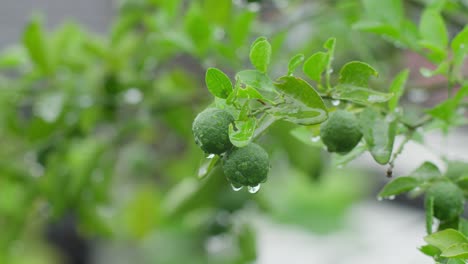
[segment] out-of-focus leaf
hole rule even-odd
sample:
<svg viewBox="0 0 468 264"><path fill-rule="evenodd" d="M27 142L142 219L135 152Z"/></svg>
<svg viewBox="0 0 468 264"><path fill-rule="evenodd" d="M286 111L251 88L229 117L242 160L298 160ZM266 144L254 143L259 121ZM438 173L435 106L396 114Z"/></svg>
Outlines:
<svg viewBox="0 0 468 264"><path fill-rule="evenodd" d="M468 94L468 85L465 85L460 88L453 98L448 99L437 105L433 108L428 111L429 114L434 117L443 120L445 123L450 124L453 122L457 114L456 109L465 96Z"/></svg>
<svg viewBox="0 0 468 264"><path fill-rule="evenodd" d="M434 197L429 197L429 198L425 200L425 218L426 230L427 234L432 234L434 213Z"/></svg>
<svg viewBox="0 0 468 264"><path fill-rule="evenodd" d="M404 12L403 5L401 0L383 0L379 1L369 0L363 0L363 4L367 15L374 21L379 21L383 23L391 25L396 28L400 28L401 23L404 17Z"/></svg>
<svg viewBox="0 0 468 264"><path fill-rule="evenodd" d="M212 29L213 31L212 25L208 22L206 17L202 13L196 2L192 2L191 6L185 17L185 29L187 33L190 37L199 54L200 55L204 53L207 49L209 44L212 40Z"/></svg>
<svg viewBox="0 0 468 264"><path fill-rule="evenodd" d="M422 14L419 26L420 33L423 40L434 45L439 48L444 49L448 44L448 38L447 31L444 20L438 11L431 8L426 8Z"/></svg>
<svg viewBox="0 0 468 264"><path fill-rule="evenodd" d="M220 70L216 68L209 68L206 73L205 80L208 89L214 96L225 99L230 95L233 89L232 84L228 76L225 74Z"/></svg>
<svg viewBox="0 0 468 264"><path fill-rule="evenodd" d="M237 239L238 239L239 247L240 249L243 262L248 262L255 261L257 258L257 247L256 234L254 228L246 224L245 223L239 231Z"/></svg>
<svg viewBox="0 0 468 264"><path fill-rule="evenodd" d="M304 54L297 54L291 58L288 64L288 75L293 75L293 74L296 69L304 60Z"/></svg>
<svg viewBox="0 0 468 264"><path fill-rule="evenodd" d="M459 243L451 246L442 251L441 256L451 258L460 258L467 259L468 257L468 243Z"/></svg>
<svg viewBox="0 0 468 264"><path fill-rule="evenodd" d="M142 238L149 233L159 224L161 215L160 209L158 205L160 204L159 200L155 194L155 191L146 187L139 190L136 194L129 202L126 206L123 213L123 220L128 231L130 236L136 238Z"/></svg>
<svg viewBox="0 0 468 264"><path fill-rule="evenodd" d="M383 189L379 192L378 197L383 198L389 198L387 197L398 195L409 191L415 188L419 185L419 181L417 179L410 177L398 177L391 181L386 184Z"/></svg>
<svg viewBox="0 0 468 264"><path fill-rule="evenodd" d="M381 164L385 164L389 162L392 153L394 140L396 134L397 124L395 120L387 120L377 111L372 108L368 107L360 114L360 124L362 131L364 139L368 147L370 152L375 160Z"/></svg>
<svg viewBox="0 0 468 264"><path fill-rule="evenodd" d="M37 17L28 23L23 33L23 43L27 50L31 59L36 65L43 73L50 73L51 69L51 65L48 48L47 37L42 27L41 21Z"/></svg>
<svg viewBox="0 0 468 264"><path fill-rule="evenodd" d="M263 73L267 72L268 67L270 63L271 57L271 44L266 40L262 40L260 41L256 41L256 43L251 48L249 57L252 64L256 69Z"/></svg>
<svg viewBox="0 0 468 264"><path fill-rule="evenodd" d="M390 112L394 111L398 105L399 100L402 95L403 95L407 79L408 79L409 74L409 70L405 69L398 74L391 83L389 91L393 94L393 97L389 100L388 104Z"/></svg>
<svg viewBox="0 0 468 264"><path fill-rule="evenodd" d="M463 234L456 230L452 229L446 229L429 235L423 238L429 244L438 248L443 251L453 245L463 243L468 243L468 240Z"/></svg>
<svg viewBox="0 0 468 264"><path fill-rule="evenodd" d="M248 118L250 119L235 122L235 126L232 124L229 125L229 138L231 142L234 146L239 147L239 148L244 147L250 143L253 137L256 127L256 119L254 118Z"/></svg>
<svg viewBox="0 0 468 264"><path fill-rule="evenodd" d="M209 20L211 22L216 24L223 25L228 21L231 15L232 4L232 0L204 0L203 4L203 8L205 15Z"/></svg>
<svg viewBox="0 0 468 264"><path fill-rule="evenodd" d="M434 179L442 176L440 171L437 166L430 162L424 162L423 164L413 171L409 176L414 177L422 181L425 181Z"/></svg>
<svg viewBox="0 0 468 264"><path fill-rule="evenodd" d="M248 35L250 31L249 30L256 15L254 12L245 11L234 18L230 27L230 38L232 42L232 43L235 47L239 47L243 45L247 41Z"/></svg>

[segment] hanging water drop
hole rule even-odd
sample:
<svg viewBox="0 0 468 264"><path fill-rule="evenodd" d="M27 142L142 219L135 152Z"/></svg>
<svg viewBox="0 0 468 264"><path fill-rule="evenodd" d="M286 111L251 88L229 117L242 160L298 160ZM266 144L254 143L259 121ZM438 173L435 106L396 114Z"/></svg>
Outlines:
<svg viewBox="0 0 468 264"><path fill-rule="evenodd" d="M332 100L331 102L333 106L338 106L340 104L340 100Z"/></svg>
<svg viewBox="0 0 468 264"><path fill-rule="evenodd" d="M248 186L248 189L249 193L257 193L259 190L261 186L259 183L258 185L254 186Z"/></svg>
<svg viewBox="0 0 468 264"><path fill-rule="evenodd" d="M236 192L242 190L243 188L243 186L237 186L231 183L231 186L234 192L235 190Z"/></svg>
<svg viewBox="0 0 468 264"><path fill-rule="evenodd" d="M313 136L312 138L311 136L311 141L314 142L318 142L320 140L320 136Z"/></svg>

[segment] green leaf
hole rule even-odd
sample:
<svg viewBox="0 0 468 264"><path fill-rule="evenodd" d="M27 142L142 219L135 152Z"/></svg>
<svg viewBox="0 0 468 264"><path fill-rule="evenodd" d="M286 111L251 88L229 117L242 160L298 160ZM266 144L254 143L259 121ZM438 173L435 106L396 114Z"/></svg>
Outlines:
<svg viewBox="0 0 468 264"><path fill-rule="evenodd" d="M314 89L305 81L299 78L291 76L285 76L278 79L275 86L286 95L287 103L281 105L275 108L271 113L276 116L297 124L306 125L311 125L323 122L327 119L327 109L322 99Z"/></svg>
<svg viewBox="0 0 468 264"><path fill-rule="evenodd" d="M393 26L389 24L387 24L377 21L367 21L363 20L353 24L353 29L360 30L377 34L385 36L391 39L397 40L400 39L400 33L398 29Z"/></svg>
<svg viewBox="0 0 468 264"><path fill-rule="evenodd" d="M461 55L462 54L466 54L468 50L468 26L465 26L463 30L458 33L453 39L451 43L451 48L454 53L457 54Z"/></svg>
<svg viewBox="0 0 468 264"><path fill-rule="evenodd" d="M466 264L466 262L462 259L454 258L452 258L448 260L447 264Z"/></svg>
<svg viewBox="0 0 468 264"><path fill-rule="evenodd" d="M255 229L250 226L250 225L245 224L240 228L239 232L238 237L239 248L241 253L242 259L242 263L247 263L254 262L257 258L257 246Z"/></svg>
<svg viewBox="0 0 468 264"><path fill-rule="evenodd" d="M291 58L288 64L288 75L293 75L293 74L296 69L304 60L304 54L297 54Z"/></svg>
<svg viewBox="0 0 468 264"><path fill-rule="evenodd" d="M230 0L204 0L203 11L204 9L205 17L208 18L210 22L221 25L227 24L225 23L228 22L232 12L231 13L232 5L232 1Z"/></svg>
<svg viewBox="0 0 468 264"><path fill-rule="evenodd" d="M261 72L266 73L271 59L271 48L272 50L270 43L265 39L266 40L262 40L258 41L252 46L249 57L252 64L255 68Z"/></svg>
<svg viewBox="0 0 468 264"><path fill-rule="evenodd" d="M27 50L32 61L42 72L46 73L50 73L51 68L49 55L48 50L47 37L42 27L40 19L36 18L28 23L23 33L23 43Z"/></svg>
<svg viewBox="0 0 468 264"><path fill-rule="evenodd" d="M445 25L444 20L440 14L440 12L432 8L426 8L422 14L420 22L419 27L420 34L423 40L428 42L436 46L441 49L445 49L448 44L448 37L447 30Z"/></svg>
<svg viewBox="0 0 468 264"><path fill-rule="evenodd" d="M233 19L232 24L229 28L231 29L228 33L232 42L235 48L236 47L241 47L247 41L250 31L251 26L256 16L256 13L246 11L240 14Z"/></svg>
<svg viewBox="0 0 468 264"><path fill-rule="evenodd" d="M334 55L336 43L336 38L329 38L324 44L323 48L327 49L327 56L326 71L325 73L327 82L327 86L330 86L329 81L331 77L331 75L333 71L332 66L332 62L334 58Z"/></svg>
<svg viewBox="0 0 468 264"><path fill-rule="evenodd" d="M216 68L209 68L206 73L205 80L208 89L214 96L225 99L230 95L233 89L233 87L229 77L220 70Z"/></svg>
<svg viewBox="0 0 468 264"><path fill-rule="evenodd" d="M409 191L415 188L419 185L419 181L417 179L410 177L398 177L387 183L381 191L379 192L378 197L383 198L389 198L387 197L398 195Z"/></svg>
<svg viewBox="0 0 468 264"><path fill-rule="evenodd" d="M426 181L434 179L442 176L441 172L440 171L437 166L430 162L424 162L423 164L413 171L410 175L415 178L419 179L421 181Z"/></svg>
<svg viewBox="0 0 468 264"><path fill-rule="evenodd" d="M256 89L262 91L273 91L274 89L274 85L271 79L264 73L254 70L243 70L245 71L241 71L236 74L236 79L240 80L240 82L248 86L251 86Z"/></svg>
<svg viewBox="0 0 468 264"><path fill-rule="evenodd" d="M434 117L443 120L445 123L450 124L452 123L457 115L456 109L465 96L468 95L468 85L467 85L460 88L453 98L448 99L437 105L433 108L428 111L429 114Z"/></svg>
<svg viewBox="0 0 468 264"><path fill-rule="evenodd" d="M373 0L362 0L367 15L374 21L379 21L393 26L396 28L400 28L401 22L404 17L404 12L403 5L401 0L381 0L377 1Z"/></svg>
<svg viewBox="0 0 468 264"><path fill-rule="evenodd" d="M434 197L429 197L429 198L425 200L425 216L426 230L427 234L431 234L433 233L432 231L434 212Z"/></svg>
<svg viewBox="0 0 468 264"><path fill-rule="evenodd" d="M378 76L378 72L368 64L361 62L357 61L353 61L346 64L341 68L339 81L344 84L348 84L361 87L368 87L369 78L373 76Z"/></svg>
<svg viewBox="0 0 468 264"><path fill-rule="evenodd" d="M393 145L396 133L397 124L395 120L387 120L377 111L372 108L368 107L360 114L360 124L362 131L364 139L368 147L371 154L376 161L380 164L386 164L389 162L393 148Z"/></svg>
<svg viewBox="0 0 468 264"><path fill-rule="evenodd" d="M429 235L425 237L424 238L424 239L427 243L436 247L443 251L453 245L463 243L468 243L468 240L463 234L456 230L452 229L446 229Z"/></svg>
<svg viewBox="0 0 468 264"><path fill-rule="evenodd" d="M213 28L207 19L203 14L196 2L192 2L190 8L185 17L185 31L192 41L199 55L204 54L210 44L212 40L212 34Z"/></svg>
<svg viewBox="0 0 468 264"><path fill-rule="evenodd" d="M320 84L322 79L322 75L325 70L326 70L328 61L328 54L324 52L318 52L316 53L315 53L306 60L303 66L303 71L310 79L315 81Z"/></svg>
<svg viewBox="0 0 468 264"><path fill-rule="evenodd" d="M392 112L395 110L398 105L399 100L402 95L403 95L407 79L408 79L409 74L409 70L405 69L398 74L391 83L389 91L393 94L393 97L389 100L388 104L389 108L389 111Z"/></svg>
<svg viewBox="0 0 468 264"><path fill-rule="evenodd" d="M232 144L237 147L244 147L250 143L253 137L256 127L256 120L255 118L251 118L244 121L235 121L235 126L232 124L229 125L229 138Z"/></svg>
<svg viewBox="0 0 468 264"><path fill-rule="evenodd" d="M437 247L429 245L425 245L418 249L421 251L421 252L428 256L435 257L433 256L437 256L441 254L441 252Z"/></svg>
<svg viewBox="0 0 468 264"><path fill-rule="evenodd" d="M388 101L392 98L393 94L389 93L385 93L376 91L366 88L345 84L340 84L332 90L332 98L334 99L351 101L360 104L369 105L377 103L383 103Z"/></svg>
<svg viewBox="0 0 468 264"><path fill-rule="evenodd" d="M467 259L468 257L468 243L459 243L457 244L451 245L451 246L443 250L441 256L443 257L456 258L460 258Z"/></svg>
<svg viewBox="0 0 468 264"><path fill-rule="evenodd" d="M259 93L256 89L251 86L247 86L244 88L238 88L237 91L237 96L238 98L255 99L260 99L269 101L268 99L264 98L262 94Z"/></svg>

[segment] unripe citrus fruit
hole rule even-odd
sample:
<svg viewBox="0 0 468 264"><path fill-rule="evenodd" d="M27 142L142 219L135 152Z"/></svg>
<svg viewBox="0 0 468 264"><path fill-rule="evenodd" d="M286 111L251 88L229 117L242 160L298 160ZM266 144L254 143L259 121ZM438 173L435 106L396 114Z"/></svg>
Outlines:
<svg viewBox="0 0 468 264"><path fill-rule="evenodd" d="M462 213L464 206L464 198L462 190L457 186L453 183L448 181L442 181L433 184L427 191L426 195L426 199L432 198L434 199L433 203L434 215L437 218L442 221L447 221L452 220L457 217Z"/></svg>
<svg viewBox="0 0 468 264"><path fill-rule="evenodd" d="M269 161L269 157L266 151L260 146L254 143L252 143L242 148L235 148L226 155L223 161L223 171L226 176L233 184L243 186L256 186L266 180L270 166Z"/></svg>
<svg viewBox="0 0 468 264"><path fill-rule="evenodd" d="M232 144L229 139L229 124L235 121L231 114L224 110L213 108L209 108L198 114L192 125L192 129L195 141L195 142L203 151L207 153L220 154L225 152L231 148Z"/></svg>
<svg viewBox="0 0 468 264"><path fill-rule="evenodd" d="M362 137L362 133L360 130L357 118L352 113L342 110L338 110L331 114L329 118L326 122L322 123L320 130L320 135L323 142L327 147L328 151L331 152L346 153L350 151L358 144Z"/></svg>

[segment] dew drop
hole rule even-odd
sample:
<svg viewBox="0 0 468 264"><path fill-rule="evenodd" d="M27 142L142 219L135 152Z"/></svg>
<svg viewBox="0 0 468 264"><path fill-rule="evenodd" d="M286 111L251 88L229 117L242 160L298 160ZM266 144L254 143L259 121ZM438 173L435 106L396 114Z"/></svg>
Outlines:
<svg viewBox="0 0 468 264"><path fill-rule="evenodd" d="M213 159L215 156L215 154L211 154L207 156L207 159Z"/></svg>
<svg viewBox="0 0 468 264"><path fill-rule="evenodd" d="M311 141L314 142L318 142L320 140L320 136L313 136L315 137L311 137Z"/></svg>
<svg viewBox="0 0 468 264"><path fill-rule="evenodd" d="M340 104L340 100L333 100L331 101L333 106L338 106Z"/></svg>
<svg viewBox="0 0 468 264"><path fill-rule="evenodd" d="M237 186L231 183L231 186L234 192L235 190L236 192L242 190L243 188L243 186ZM250 192L250 189L249 190Z"/></svg>
<svg viewBox="0 0 468 264"><path fill-rule="evenodd" d="M260 189L261 185L259 184L255 186L248 186L247 189L248 187L248 192L251 193L257 193Z"/></svg>

